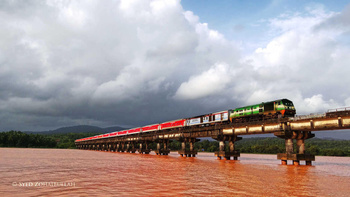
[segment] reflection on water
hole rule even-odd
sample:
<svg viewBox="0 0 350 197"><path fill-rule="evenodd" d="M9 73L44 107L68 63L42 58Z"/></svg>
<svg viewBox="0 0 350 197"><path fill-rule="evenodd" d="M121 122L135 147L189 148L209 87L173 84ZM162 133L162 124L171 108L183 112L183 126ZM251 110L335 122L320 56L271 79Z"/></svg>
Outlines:
<svg viewBox="0 0 350 197"><path fill-rule="evenodd" d="M0 196L36 196L40 195L49 196L85 195L104 196L108 195L123 196L184 196L191 195L200 196L204 195L221 196L347 196L350 191L350 158L332 157L317 157L314 166L285 166L280 164L275 155L242 154L238 161L231 161L217 160L213 153L201 153L195 158L182 158L176 153L172 153L168 156L146 155L123 153L115 153L80 150L34 149L15 149L1 148L0 153Z"/></svg>

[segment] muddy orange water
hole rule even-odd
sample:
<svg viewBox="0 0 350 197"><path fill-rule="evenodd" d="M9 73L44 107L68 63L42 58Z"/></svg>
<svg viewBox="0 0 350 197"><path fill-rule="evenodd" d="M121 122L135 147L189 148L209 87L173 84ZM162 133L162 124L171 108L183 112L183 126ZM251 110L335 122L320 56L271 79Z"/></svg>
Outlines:
<svg viewBox="0 0 350 197"><path fill-rule="evenodd" d="M80 150L34 149L0 148L0 196L132 196L201 196L205 195L214 196L350 196L350 158L336 157L317 157L312 166L285 166L280 164L275 155L242 154L238 161L231 161L217 160L213 153L201 153L195 158L182 158L176 153L172 153L168 156L158 156L154 154L146 155L126 153L115 153Z"/></svg>

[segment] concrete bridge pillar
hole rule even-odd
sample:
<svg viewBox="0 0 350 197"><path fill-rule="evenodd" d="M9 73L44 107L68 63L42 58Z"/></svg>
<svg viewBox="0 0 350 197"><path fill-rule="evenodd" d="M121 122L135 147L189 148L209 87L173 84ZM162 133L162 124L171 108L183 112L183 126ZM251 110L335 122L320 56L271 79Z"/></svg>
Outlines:
<svg viewBox="0 0 350 197"><path fill-rule="evenodd" d="M191 139L189 143L190 147L190 151L193 151L194 149L194 143Z"/></svg>
<svg viewBox="0 0 350 197"><path fill-rule="evenodd" d="M130 142L128 142L126 146L126 152L130 152Z"/></svg>
<svg viewBox="0 0 350 197"><path fill-rule="evenodd" d="M294 148L293 139L285 139L285 143L286 153L289 154L293 154L294 152Z"/></svg>
<svg viewBox="0 0 350 197"><path fill-rule="evenodd" d="M135 153L136 152L135 143L136 142L131 142L131 153Z"/></svg>
<svg viewBox="0 0 350 197"><path fill-rule="evenodd" d="M279 133L275 133L276 136L285 139L285 143L286 153L281 153L277 154L277 159L280 159L282 165L287 165L287 160L292 160L294 165L300 165L300 161L305 161L306 165L312 165L312 161L315 161L315 155L307 154L305 152L305 140L314 137L314 136L315 135L310 132L306 131L287 131ZM295 152L294 147L294 140L296 141L296 145L297 149Z"/></svg>
<svg viewBox="0 0 350 197"><path fill-rule="evenodd" d="M159 155L168 155L170 153L170 149L169 151L168 146L169 140L156 140L157 142L157 149L155 151L156 154Z"/></svg>
<svg viewBox="0 0 350 197"><path fill-rule="evenodd" d="M225 149L225 141L220 141L219 144L219 151L224 151Z"/></svg>
<svg viewBox="0 0 350 197"><path fill-rule="evenodd" d="M110 145L110 152L115 152L115 143L112 142Z"/></svg>
<svg viewBox="0 0 350 197"><path fill-rule="evenodd" d="M240 155L240 152L235 150L235 146L234 142L237 141L241 140L242 138L235 135L230 135L222 136L224 135L220 135L218 136L217 136L213 139L219 140L219 151L216 151L215 154L220 161L222 158L222 157L226 160L230 160L230 159L232 156L234 160L237 160ZM225 141L227 141L229 142L229 146L228 150L225 150Z"/></svg>
<svg viewBox="0 0 350 197"><path fill-rule="evenodd" d="M164 150L168 150L168 148L169 140L165 140L163 144L163 148ZM170 153L170 150L169 151Z"/></svg>
<svg viewBox="0 0 350 197"><path fill-rule="evenodd" d="M135 143L133 142L128 142L126 146L126 152L133 153L137 152L136 151L135 147Z"/></svg>
<svg viewBox="0 0 350 197"><path fill-rule="evenodd" d="M122 142L121 145L120 152L124 152L125 150L125 142Z"/></svg>
<svg viewBox="0 0 350 197"><path fill-rule="evenodd" d="M122 151L122 147L120 142L117 142L117 152L122 152L121 149Z"/></svg>
<svg viewBox="0 0 350 197"><path fill-rule="evenodd" d="M194 149L194 143L198 141L199 141L199 139L193 138L181 138L183 139L178 140L182 142L182 149L179 151L178 152L181 156L181 157L185 156L186 157L195 157L198 152L195 150ZM186 144L189 144L189 150L186 149Z"/></svg>
<svg viewBox="0 0 350 197"><path fill-rule="evenodd" d="M140 143L140 147L138 151L140 154L149 154L150 152L150 150L148 146L149 142L147 141L143 141L141 142Z"/></svg>
<svg viewBox="0 0 350 197"><path fill-rule="evenodd" d="M182 145L182 149L180 150L185 151L186 149L186 142L184 141L180 144Z"/></svg>
<svg viewBox="0 0 350 197"><path fill-rule="evenodd" d="M305 146L304 139L297 139L297 150L299 154L305 154Z"/></svg>

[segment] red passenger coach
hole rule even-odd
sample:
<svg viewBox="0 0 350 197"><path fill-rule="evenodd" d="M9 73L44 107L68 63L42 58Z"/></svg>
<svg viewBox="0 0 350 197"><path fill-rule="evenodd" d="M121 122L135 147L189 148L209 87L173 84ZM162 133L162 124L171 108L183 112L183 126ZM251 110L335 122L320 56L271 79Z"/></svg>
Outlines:
<svg viewBox="0 0 350 197"><path fill-rule="evenodd" d="M160 128L161 130L166 129L181 127L184 127L185 125L186 120L184 119L179 120L171 121L160 124Z"/></svg>
<svg viewBox="0 0 350 197"><path fill-rule="evenodd" d="M117 136L118 134L118 132L112 132L114 133L110 133L111 138L113 136Z"/></svg>
<svg viewBox="0 0 350 197"><path fill-rule="evenodd" d="M141 129L142 128L134 128L136 129L131 129L127 131L128 134L139 133L140 133Z"/></svg>
<svg viewBox="0 0 350 197"><path fill-rule="evenodd" d="M159 124L154 124L156 125L151 125L142 127L142 132L149 132L159 130Z"/></svg>
<svg viewBox="0 0 350 197"><path fill-rule="evenodd" d="M127 134L127 130L123 130L125 131L120 131L119 130L118 135L126 135Z"/></svg>

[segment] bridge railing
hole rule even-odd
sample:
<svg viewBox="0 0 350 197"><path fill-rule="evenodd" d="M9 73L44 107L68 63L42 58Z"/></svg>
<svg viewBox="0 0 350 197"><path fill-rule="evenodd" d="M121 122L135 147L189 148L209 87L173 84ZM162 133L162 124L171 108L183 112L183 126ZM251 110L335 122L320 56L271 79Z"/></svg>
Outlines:
<svg viewBox="0 0 350 197"><path fill-rule="evenodd" d="M289 118L289 120L294 121L308 119L318 118L322 118L326 117L326 113L311 113L313 114L305 115L297 115L294 117Z"/></svg>
<svg viewBox="0 0 350 197"><path fill-rule="evenodd" d="M344 107L342 108L330 109L329 108L328 113L331 112L339 112L346 111L350 111L350 107Z"/></svg>

